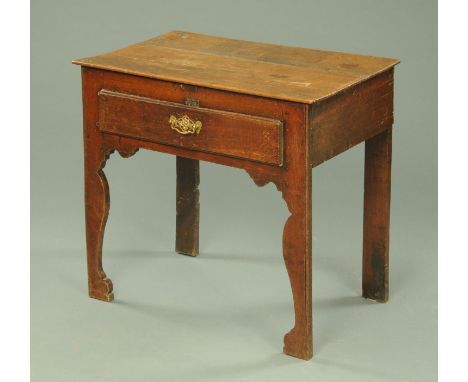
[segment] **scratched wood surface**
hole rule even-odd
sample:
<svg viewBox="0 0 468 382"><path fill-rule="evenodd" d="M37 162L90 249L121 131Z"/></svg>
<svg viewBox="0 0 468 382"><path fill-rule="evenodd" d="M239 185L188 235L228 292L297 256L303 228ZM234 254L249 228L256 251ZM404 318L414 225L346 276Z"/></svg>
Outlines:
<svg viewBox="0 0 468 382"><path fill-rule="evenodd" d="M363 81L396 65L399 61L394 59L269 44L237 40L178 31L174 31L115 51L93 57L78 59L72 62L80 65L147 77L260 96L303 103L311 103L331 96Z"/></svg>

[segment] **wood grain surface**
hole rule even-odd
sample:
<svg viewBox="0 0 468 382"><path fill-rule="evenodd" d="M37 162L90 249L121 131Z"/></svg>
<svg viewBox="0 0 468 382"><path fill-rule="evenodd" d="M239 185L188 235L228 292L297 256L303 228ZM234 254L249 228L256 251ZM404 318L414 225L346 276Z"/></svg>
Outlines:
<svg viewBox="0 0 468 382"><path fill-rule="evenodd" d="M244 41L178 31L174 31L118 50L93 57L78 59L72 62L79 65L141 76L266 97L304 103L311 103L330 96L361 82L396 65L398 60L386 58L310 49Z"/></svg>

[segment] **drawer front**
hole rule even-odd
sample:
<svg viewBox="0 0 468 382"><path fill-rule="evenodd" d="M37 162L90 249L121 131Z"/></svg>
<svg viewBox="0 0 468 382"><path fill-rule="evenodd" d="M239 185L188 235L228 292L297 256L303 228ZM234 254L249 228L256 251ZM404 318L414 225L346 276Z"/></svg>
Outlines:
<svg viewBox="0 0 468 382"><path fill-rule="evenodd" d="M195 107L128 94L121 93L103 89L99 93L99 129L104 132L195 150L251 160L279 166L283 165L283 124L279 120L199 107Z"/></svg>

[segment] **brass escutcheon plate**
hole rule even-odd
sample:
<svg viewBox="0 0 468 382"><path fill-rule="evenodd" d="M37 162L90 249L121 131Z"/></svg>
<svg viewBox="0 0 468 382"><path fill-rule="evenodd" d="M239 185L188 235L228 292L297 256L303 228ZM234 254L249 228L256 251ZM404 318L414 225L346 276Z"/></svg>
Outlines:
<svg viewBox="0 0 468 382"><path fill-rule="evenodd" d="M172 114L169 119L170 124L172 129L183 135L192 134L199 134L201 130L202 126L202 121L194 121L186 115L182 115L184 116L178 118Z"/></svg>

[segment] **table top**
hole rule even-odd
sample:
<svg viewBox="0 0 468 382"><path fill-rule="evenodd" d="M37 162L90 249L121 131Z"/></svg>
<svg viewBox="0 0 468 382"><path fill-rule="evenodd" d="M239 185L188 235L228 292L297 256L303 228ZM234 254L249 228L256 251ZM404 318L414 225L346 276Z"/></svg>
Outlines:
<svg viewBox="0 0 468 382"><path fill-rule="evenodd" d="M79 59L72 62L83 66L108 70L140 76L271 98L310 104L328 97L389 69L400 62L395 59L261 43L245 41L178 31L173 31L115 51L92 57Z"/></svg>

